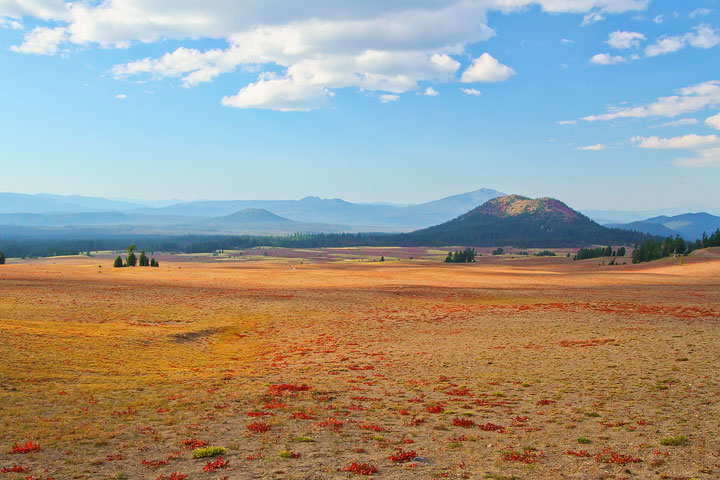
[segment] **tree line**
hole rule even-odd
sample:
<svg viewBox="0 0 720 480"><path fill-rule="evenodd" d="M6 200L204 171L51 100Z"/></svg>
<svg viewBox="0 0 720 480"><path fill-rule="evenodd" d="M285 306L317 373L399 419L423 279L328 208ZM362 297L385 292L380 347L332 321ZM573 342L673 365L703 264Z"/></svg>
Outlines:
<svg viewBox="0 0 720 480"><path fill-rule="evenodd" d="M635 247L632 257L632 263L639 263L647 262L675 255L687 255L693 251L703 248L714 247L720 246L720 228L709 236L705 232L701 238L693 242L688 242L678 235L674 237L670 236L663 240L650 239Z"/></svg>
<svg viewBox="0 0 720 480"><path fill-rule="evenodd" d="M626 247L620 247L616 250L613 250L612 246L607 247L589 248L582 248L573 256L573 260L581 260L604 257L624 257L626 254Z"/></svg>
<svg viewBox="0 0 720 480"><path fill-rule="evenodd" d="M150 259L146 256L144 249L140 254L139 260L135 255L136 245L132 244L126 248L127 253L127 257L124 262L122 256L118 255L114 262L113 267L117 268L128 267L134 267L138 265L141 267L159 267L159 263L154 258Z"/></svg>
<svg viewBox="0 0 720 480"><path fill-rule="evenodd" d="M475 262L476 253L474 249L468 247L463 251L448 252L448 255L444 261L446 263L468 263Z"/></svg>

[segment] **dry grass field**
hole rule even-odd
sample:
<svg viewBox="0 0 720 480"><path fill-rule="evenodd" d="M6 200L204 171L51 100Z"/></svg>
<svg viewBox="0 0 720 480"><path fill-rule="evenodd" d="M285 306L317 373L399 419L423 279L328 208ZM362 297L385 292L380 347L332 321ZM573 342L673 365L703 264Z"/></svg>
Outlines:
<svg viewBox="0 0 720 480"><path fill-rule="evenodd" d="M160 256L161 268L111 268L113 255L14 261L0 269L0 478L64 479L421 478L613 478L720 479L720 255L700 251L680 263L671 259L640 265L602 266L597 259L575 263L566 258L481 257L476 265L446 265L437 261L447 252L393 249L277 251L239 257ZM194 459L194 448L220 446L226 451ZM368 261L383 254L387 262Z"/></svg>

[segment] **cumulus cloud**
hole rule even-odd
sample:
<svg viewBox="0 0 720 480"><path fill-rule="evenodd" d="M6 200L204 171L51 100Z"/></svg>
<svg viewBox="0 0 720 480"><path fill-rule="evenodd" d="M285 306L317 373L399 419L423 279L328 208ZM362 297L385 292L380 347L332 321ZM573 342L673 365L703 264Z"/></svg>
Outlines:
<svg viewBox="0 0 720 480"><path fill-rule="evenodd" d="M707 125L712 128L714 128L720 130L720 114L716 114L716 115L706 118L705 123Z"/></svg>
<svg viewBox="0 0 720 480"><path fill-rule="evenodd" d="M127 95L125 94L118 94L114 97L117 99L123 100L127 99Z"/></svg>
<svg viewBox="0 0 720 480"><path fill-rule="evenodd" d="M645 52L646 56L651 57L678 51L688 46L705 49L713 47L720 42L720 36L714 28L704 24L693 27L693 31L683 35L671 36L664 36L657 39L655 43L646 47Z"/></svg>
<svg viewBox="0 0 720 480"><path fill-rule="evenodd" d="M707 167L720 166L720 148L710 148L697 152L697 156L693 157L679 158L675 160L675 165L686 167Z"/></svg>
<svg viewBox="0 0 720 480"><path fill-rule="evenodd" d="M25 34L23 44L11 46L11 50L17 53L44 55L52 55L56 53L59 47L59 44L65 40L67 35L65 27L48 28L50 27L38 27Z"/></svg>
<svg viewBox="0 0 720 480"><path fill-rule="evenodd" d="M481 91L474 88L461 88L461 91L468 95L474 96L478 96L482 95L482 92Z"/></svg>
<svg viewBox="0 0 720 480"><path fill-rule="evenodd" d="M574 150L585 151L598 151L605 150L606 146L603 144L596 144L594 145L584 146L578 147Z"/></svg>
<svg viewBox="0 0 720 480"><path fill-rule="evenodd" d="M599 11L594 11L587 14L583 17L583 21L581 22L581 26L588 26L603 20L605 19L604 15Z"/></svg>
<svg viewBox="0 0 720 480"><path fill-rule="evenodd" d="M423 95L428 96L435 96L439 95L439 92L432 87L427 87L424 92Z"/></svg>
<svg viewBox="0 0 720 480"><path fill-rule="evenodd" d="M678 89L673 96L659 98L650 104L632 107L609 107L607 113L587 116L581 119L589 122L600 121L609 121L624 118L674 117L699 111L709 107L720 105L720 81L714 80Z"/></svg>
<svg viewBox="0 0 720 480"><path fill-rule="evenodd" d="M589 14L588 21L596 21L609 15L648 8L649 0L418 0L407 2L389 2L382 0L315 0L309 3L290 0L210 0L205 2L153 0L114 0L92 1L48 0L0 0L0 18L19 20L27 16L55 23L51 27L41 27L12 50L21 53L55 54L61 46L124 48L134 44L176 40L181 46L156 58L140 58L114 67L111 72L117 77L147 76L156 79L177 78L187 89L241 68L264 72L280 72L277 78L264 78L241 88L240 92L223 100L226 105L296 110L311 108L326 101L333 89L348 87L397 94L420 89L421 82L447 82L456 80L468 45L486 40L495 34L487 20L489 11L516 12L533 5L548 13ZM516 73L487 54L474 62L462 75L467 81L503 81ZM195 49L181 42L212 39L226 42L227 47L204 50ZM299 97L308 99L307 105L300 105ZM268 98L275 94L277 102ZM289 88L286 96L281 89Z"/></svg>
<svg viewBox="0 0 720 480"><path fill-rule="evenodd" d="M646 39L645 35L637 32L623 31L618 30L609 34L609 38L605 43L616 49L623 49L638 48L641 42Z"/></svg>
<svg viewBox="0 0 720 480"><path fill-rule="evenodd" d="M488 53L483 53L480 57L476 58L473 62L463 73L460 79L464 83L485 82L501 82L506 80L516 74L515 70L507 66L502 64Z"/></svg>
<svg viewBox="0 0 720 480"><path fill-rule="evenodd" d="M607 53L595 54L590 60L590 63L598 65L611 65L625 62L627 60L621 56L614 56Z"/></svg>
<svg viewBox="0 0 720 480"><path fill-rule="evenodd" d="M292 78L275 78L269 77L243 87L235 96L227 96L222 99L222 105L243 108L256 108L283 111L307 111L324 105L334 93L325 88L312 85L300 85L294 82Z"/></svg>
<svg viewBox="0 0 720 480"><path fill-rule="evenodd" d="M397 101L399 98L399 96L394 94L382 94L384 95L380 95L380 98L381 102L386 103Z"/></svg>
<svg viewBox="0 0 720 480"><path fill-rule="evenodd" d="M690 134L682 136L667 138L660 138L656 136L648 137L633 137L632 141L638 144L638 148L653 149L696 149L715 145L720 143L720 138L715 135L700 136L695 134Z"/></svg>

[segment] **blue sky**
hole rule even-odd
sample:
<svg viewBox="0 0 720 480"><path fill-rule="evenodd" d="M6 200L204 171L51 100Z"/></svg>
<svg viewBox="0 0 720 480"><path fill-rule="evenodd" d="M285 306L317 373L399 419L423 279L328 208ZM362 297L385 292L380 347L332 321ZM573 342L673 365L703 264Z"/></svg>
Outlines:
<svg viewBox="0 0 720 480"><path fill-rule="evenodd" d="M720 205L720 1L594 0L422 0L400 2L327 0L208 1L112 0L105 2L0 0L0 191L67 194L150 199L275 199L307 196L339 197L352 201L414 203L484 187L531 196L554 196L577 208L638 210L691 205L718 212Z"/></svg>

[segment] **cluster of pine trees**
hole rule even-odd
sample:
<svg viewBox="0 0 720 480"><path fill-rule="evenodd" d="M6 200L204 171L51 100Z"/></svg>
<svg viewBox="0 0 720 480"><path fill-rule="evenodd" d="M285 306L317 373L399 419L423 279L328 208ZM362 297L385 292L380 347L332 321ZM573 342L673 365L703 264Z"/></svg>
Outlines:
<svg viewBox="0 0 720 480"><path fill-rule="evenodd" d="M650 239L640 245L636 245L632 257L632 263L638 263L647 262L674 255L687 255L693 251L703 248L714 247L720 246L720 228L709 236L704 232L702 238L692 242L688 242L678 235L674 237L668 237L662 241Z"/></svg>
<svg viewBox="0 0 720 480"><path fill-rule="evenodd" d="M589 248L581 248L578 252L573 258L573 260L582 260L594 258L605 257L624 257L626 254L626 247L619 247L616 251L610 246L607 247Z"/></svg>
<svg viewBox="0 0 720 480"><path fill-rule="evenodd" d="M446 263L468 263L475 262L476 253L474 249L468 247L463 251L448 252L448 255L444 261Z"/></svg>
<svg viewBox="0 0 720 480"><path fill-rule="evenodd" d="M115 268L126 267L133 267L137 266L146 267L148 266L153 267L159 267L159 262L154 259L155 258L150 259L146 256L145 251L141 251L139 258L135 256L136 245L133 244L127 247L127 258L124 262L121 256L119 254L116 258L113 265Z"/></svg>

